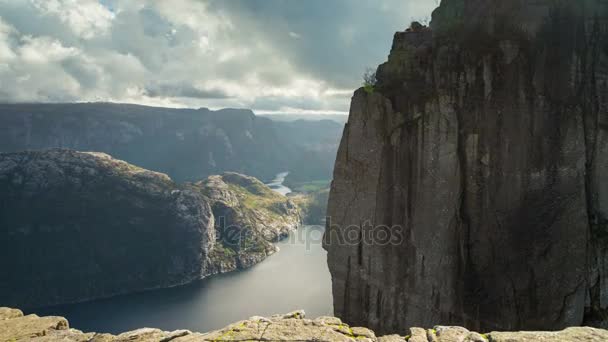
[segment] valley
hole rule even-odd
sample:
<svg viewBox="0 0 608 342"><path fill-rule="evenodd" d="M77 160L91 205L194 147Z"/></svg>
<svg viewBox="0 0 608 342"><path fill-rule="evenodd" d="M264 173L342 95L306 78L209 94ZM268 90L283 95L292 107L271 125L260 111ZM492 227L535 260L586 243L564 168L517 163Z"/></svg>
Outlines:
<svg viewBox="0 0 608 342"><path fill-rule="evenodd" d="M277 243L278 251L266 260L248 269L215 276L186 285L172 288L131 294L77 304L35 309L31 312L41 315L64 316L74 325L85 331L92 331L116 334L146 326L169 330L188 329L194 331L208 331L218 329L234 321L257 315L269 316L279 312L287 312L303 308L310 317L328 316L333 313L331 294L331 281L326 263L326 254L321 245L324 228L320 226L302 226ZM286 173L280 173L269 186L276 187L275 191L282 193L290 190L281 183Z"/></svg>

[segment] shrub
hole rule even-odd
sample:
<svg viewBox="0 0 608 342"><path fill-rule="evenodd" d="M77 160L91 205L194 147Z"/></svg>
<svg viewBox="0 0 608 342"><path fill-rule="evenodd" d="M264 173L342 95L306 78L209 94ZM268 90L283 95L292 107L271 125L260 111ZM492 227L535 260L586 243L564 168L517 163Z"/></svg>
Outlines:
<svg viewBox="0 0 608 342"><path fill-rule="evenodd" d="M375 89L375 87L377 83L376 71L375 70L371 68L367 68L363 75L363 86L364 88L367 93L373 93Z"/></svg>

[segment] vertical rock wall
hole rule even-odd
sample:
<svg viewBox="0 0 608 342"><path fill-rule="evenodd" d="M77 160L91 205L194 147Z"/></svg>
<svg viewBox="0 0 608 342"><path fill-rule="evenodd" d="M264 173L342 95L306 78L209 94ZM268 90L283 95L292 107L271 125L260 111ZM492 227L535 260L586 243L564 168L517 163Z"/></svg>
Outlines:
<svg viewBox="0 0 608 342"><path fill-rule="evenodd" d="M608 240L608 100L608 5L603 1L444 0L434 13L431 28L415 28L396 34L388 61L377 68L378 83L373 94L360 89L354 95L350 115L337 158L328 211L331 218L326 235L336 315L353 324L369 326L381 332L394 332L416 325L459 324L475 329L555 329L583 323L601 325L608 310L608 284L605 247ZM388 244L366 238L379 230L388 230L395 239ZM340 239L351 232L356 239Z"/></svg>

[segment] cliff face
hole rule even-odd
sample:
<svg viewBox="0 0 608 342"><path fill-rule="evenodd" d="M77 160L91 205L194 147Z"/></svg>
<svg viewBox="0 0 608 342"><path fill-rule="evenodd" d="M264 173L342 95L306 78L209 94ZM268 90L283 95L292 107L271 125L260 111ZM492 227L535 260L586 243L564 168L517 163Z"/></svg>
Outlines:
<svg viewBox="0 0 608 342"><path fill-rule="evenodd" d="M417 27L396 34L388 61L377 68L378 83L372 93L359 89L353 97L350 116L338 153L328 210L330 218L325 242L332 276L335 314L347 321L387 332L418 325L458 324L477 329L554 329L583 324L603 325L608 307L608 270L606 266L606 238L608 231L608 179L604 171L608 166L608 28L605 23L608 7L603 1L444 0L434 13L431 28ZM365 238L382 229L395 238L388 244ZM340 237L351 230L358 237L350 243L340 242Z"/></svg>
<svg viewBox="0 0 608 342"><path fill-rule="evenodd" d="M213 111L203 108L198 110L162 108L110 103L87 103L83 104L0 104L0 152L14 152L55 148L65 148L87 151L100 151L144 168L168 174L177 181L197 181L211 175L229 171L239 172L263 179L271 179L278 172L293 170L305 180L330 179L341 126L337 123L329 121L290 123L278 123L266 118L255 116L251 110L227 109ZM306 145L300 137L308 135L319 136L317 146ZM303 158L308 163L300 163Z"/></svg>
<svg viewBox="0 0 608 342"><path fill-rule="evenodd" d="M197 185L209 200L215 219L215 227L218 239L218 243L211 253L210 267L217 273L250 267L277 251L276 247L272 243L287 237L290 232L297 229L301 220L300 211L291 200L273 191L255 178L234 173L225 173L220 176L211 176Z"/></svg>
<svg viewBox="0 0 608 342"><path fill-rule="evenodd" d="M253 222L242 219L250 210L239 202L234 204L234 217L215 217L213 208L227 196L208 197L211 186L204 188L194 184L177 185L166 175L139 168L101 153L88 153L65 150L0 154L0 278L0 303L28 308L80 301L149 289L180 285L217 273L248 267L262 260L274 250L274 246L263 237L259 222ZM227 246L217 224L220 220L232 228L234 236L244 236L243 230L249 232L248 237L256 244ZM278 213L269 223L286 230L295 229L299 218L299 212L294 208ZM292 204L286 197L266 197L271 190L255 180L265 192L256 197L278 206ZM235 184L230 191L248 194L247 189ZM236 180L252 178L232 173L229 178ZM266 213L268 209L258 204L256 211Z"/></svg>
<svg viewBox="0 0 608 342"><path fill-rule="evenodd" d="M54 150L46 152L30 152L0 155L0 266L3 270L0 285L0 302L25 307L48 305L114 295L139 290L183 284L199 278L206 273L203 264L215 239L214 221L210 206L196 189L180 188L166 175L145 170L112 158L104 154Z"/></svg>

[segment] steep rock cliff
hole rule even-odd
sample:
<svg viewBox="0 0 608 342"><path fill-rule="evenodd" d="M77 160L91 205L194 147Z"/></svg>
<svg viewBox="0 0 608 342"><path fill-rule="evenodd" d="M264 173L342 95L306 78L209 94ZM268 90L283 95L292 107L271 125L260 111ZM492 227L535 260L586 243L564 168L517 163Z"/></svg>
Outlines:
<svg viewBox="0 0 608 342"><path fill-rule="evenodd" d="M300 211L292 201L272 190L255 178L235 173L225 173L220 176L211 176L205 180L196 184L209 200L215 219L215 227L219 243L212 251L210 268L215 269L217 273L222 273L230 270L250 267L276 252L276 247L272 243L284 238L292 231L297 229L301 220Z"/></svg>
<svg viewBox="0 0 608 342"><path fill-rule="evenodd" d="M457 324L476 329L554 329L583 324L604 325L608 306L608 275L606 249L608 226L608 179L604 171L608 166L608 26L608 5L601 1L444 0L434 13L431 28L414 25L405 32L396 32L389 60L377 69L378 83L373 91L358 90L353 97L350 116L338 153L328 210L330 218L325 242L332 276L335 314L351 323L369 326L384 333L418 325ZM367 238L385 230L393 239L388 243ZM349 232L356 238L343 240Z"/></svg>
<svg viewBox="0 0 608 342"><path fill-rule="evenodd" d="M2 304L28 308L80 301L149 289L180 285L214 274L251 266L275 251L274 246L263 234L266 225L286 231L296 229L300 213L285 196L276 195L259 181L239 174L230 174L222 177L232 180L231 190L214 197L210 193L221 193L215 185L176 184L167 175L143 169L103 154L60 150L0 154L0 300ZM259 203L252 209L237 199L232 208L234 216L213 215L218 203L227 201L238 194L250 193L240 180L246 180L257 185L263 192L247 197L276 206L275 215L262 222L245 219L252 211L261 215L271 210ZM250 243L228 245L217 224L219 220L233 229L233 236L247 236Z"/></svg>
<svg viewBox="0 0 608 342"><path fill-rule="evenodd" d="M64 150L53 150L46 152L29 152L0 155L0 267L3 271L0 280L0 302L25 307L49 305L115 295L140 290L183 284L199 278L208 272L202 267L215 240L214 221L210 206L198 190L178 186L166 175L142 169L99 153L87 153Z"/></svg>

